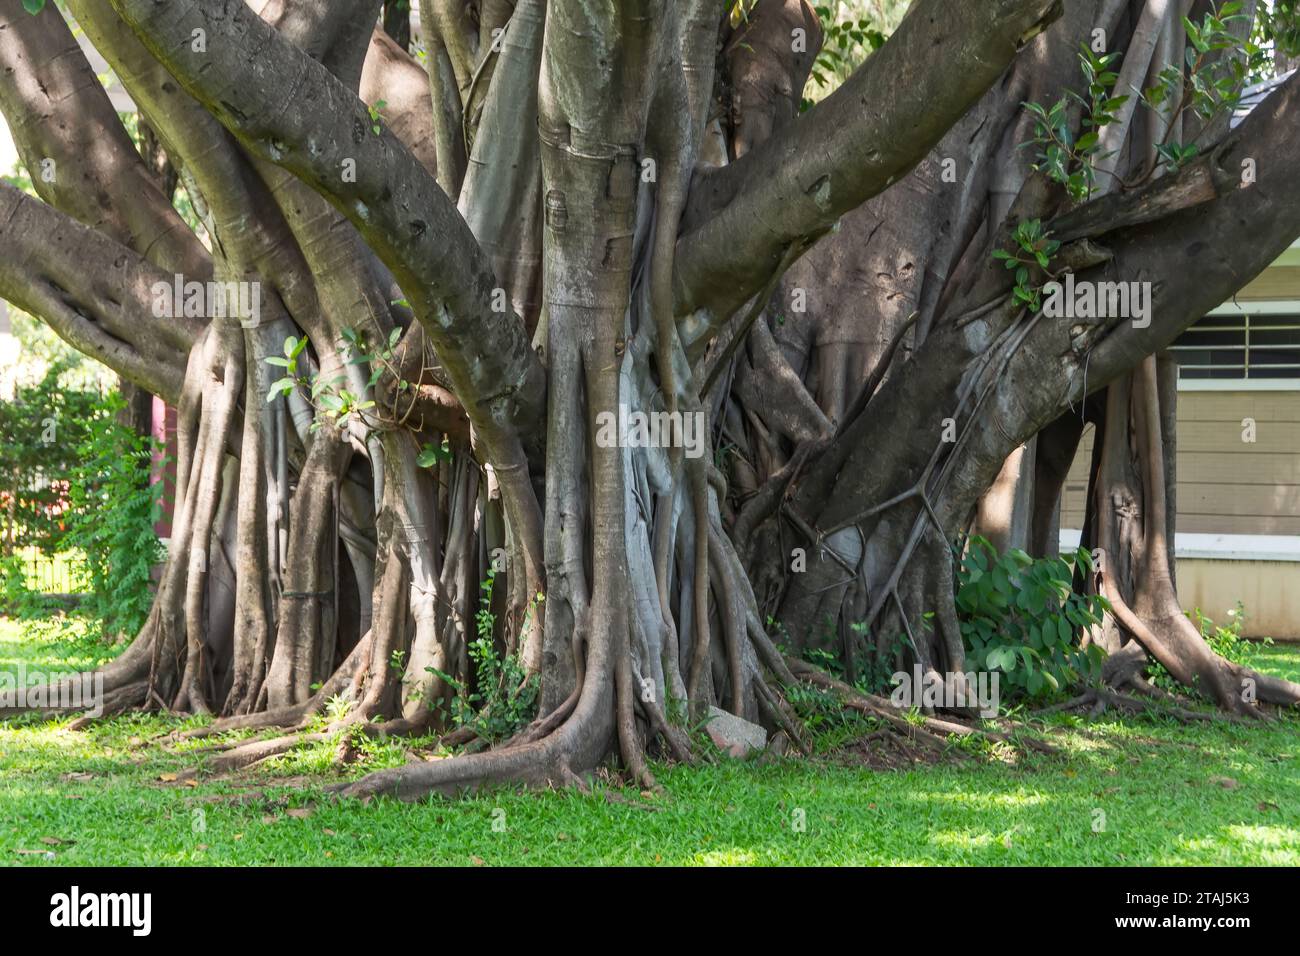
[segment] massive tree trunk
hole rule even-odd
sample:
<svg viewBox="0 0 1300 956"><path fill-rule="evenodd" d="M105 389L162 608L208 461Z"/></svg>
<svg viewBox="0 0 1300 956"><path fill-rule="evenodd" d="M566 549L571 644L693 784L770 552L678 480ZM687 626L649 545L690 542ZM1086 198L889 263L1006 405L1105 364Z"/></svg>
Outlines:
<svg viewBox="0 0 1300 956"><path fill-rule="evenodd" d="M1051 0L917 0L895 34L826 101L798 112L821 28L803 0L760 0L739 18L704 0L658 0L599 7L564 0L421 4L425 66L407 54L394 3L69 0L68 9L120 76L204 220L210 251L185 226L116 121L57 9L0 14L0 102L30 170L53 158L58 175L36 184L43 203L0 186L0 293L139 386L179 406L176 528L151 618L131 648L104 670L110 704L216 713L215 728L280 727L288 733L222 755L230 767L285 750L329 701L349 703L335 724L373 733L449 732L454 698L499 701L516 686L476 687L483 635L539 693L536 720L468 756L375 773L346 788L349 794L455 792L488 781L569 782L616 754L632 778L652 787L648 752L690 758L688 727L715 707L803 738L782 690L796 680L768 630L771 619L797 648L830 636L851 669L861 655L893 663L895 633L909 633L916 664L943 673L967 669L953 599L953 546L977 515L1042 550L1055 545L1053 516L1085 407L1105 407L1090 533L1110 559L1096 582L1117 609L1104 638L1132 681L1147 653L1226 708L1257 712L1234 688L1254 680L1261 702L1296 704L1300 687L1238 670L1215 657L1180 615L1171 574L1170 407L1150 356L1256 274L1300 233L1300 81L1292 78L1235 132L1212 131L1198 160L1139 185L1159 134L1133 109L1112 127L1116 182L1080 203L1028 164L1026 100L1049 104L1080 83L1075 51L1101 28L1136 84L1183 57L1177 5L1110 0L1060 7ZM1054 320L1012 298L1012 278L992 256L1027 219L1041 219L1063 244L1051 273L1154 281L1152 322ZM158 317L156 287L211 279L256 296L225 295L195 316ZM93 150L80 143L88 117L105 128ZM1239 189L1242 160L1257 160L1257 180ZM636 415L667 429L622 430Z"/></svg>

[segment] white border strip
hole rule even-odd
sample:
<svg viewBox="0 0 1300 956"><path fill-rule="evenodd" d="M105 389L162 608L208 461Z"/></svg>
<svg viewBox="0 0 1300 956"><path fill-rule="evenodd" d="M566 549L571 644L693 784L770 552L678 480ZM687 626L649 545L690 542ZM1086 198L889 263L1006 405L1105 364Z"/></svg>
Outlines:
<svg viewBox="0 0 1300 956"><path fill-rule="evenodd" d="M1282 535L1250 535L1177 532L1175 536L1175 557L1183 559L1200 559L1230 561L1255 561L1300 563L1300 536ZM1062 528L1059 533L1059 546L1062 552L1075 551L1079 546L1081 531Z"/></svg>
<svg viewBox="0 0 1300 956"><path fill-rule="evenodd" d="M1300 391L1300 378L1258 379L1184 379L1180 377L1178 384L1178 391L1243 392L1276 391Z"/></svg>
<svg viewBox="0 0 1300 956"><path fill-rule="evenodd" d="M1220 316L1262 315L1277 314L1300 314L1300 298L1289 300L1247 300L1243 302L1226 302L1207 313L1207 317Z"/></svg>

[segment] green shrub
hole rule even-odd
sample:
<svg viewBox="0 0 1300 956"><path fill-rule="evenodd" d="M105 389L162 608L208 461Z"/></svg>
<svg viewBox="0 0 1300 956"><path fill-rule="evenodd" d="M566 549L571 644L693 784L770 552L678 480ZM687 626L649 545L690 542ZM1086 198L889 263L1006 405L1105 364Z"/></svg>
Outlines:
<svg viewBox="0 0 1300 956"><path fill-rule="evenodd" d="M54 361L39 382L17 387L12 400L0 401L0 505L0 530L6 554L18 548L33 547L49 555L57 552L61 535L66 530L67 486L70 475L79 463L81 446L90 435L95 419L102 416L104 399L96 392L67 386L66 377L73 369L70 362Z"/></svg>
<svg viewBox="0 0 1300 956"><path fill-rule="evenodd" d="M18 620L29 620L47 615L50 609L40 593L32 589L27 579L26 560L22 554L14 553L0 557L0 606L7 615Z"/></svg>
<svg viewBox="0 0 1300 956"><path fill-rule="evenodd" d="M845 707L838 693L809 684L796 684L783 689L786 699L801 722L803 729L810 734L816 752L831 751L878 728L881 724L878 718L870 717L858 711Z"/></svg>
<svg viewBox="0 0 1300 956"><path fill-rule="evenodd" d="M82 553L89 592L83 610L101 625L101 636L109 641L123 635L134 636L145 623L153 600L152 569L165 557L154 528L161 514L161 484L150 482L151 461L156 442L119 423L116 416L123 404L120 397L114 393L102 401L102 413L92 420L89 433L78 448L80 462L70 476L71 513L61 543L64 549L79 549Z"/></svg>
<svg viewBox="0 0 1300 956"><path fill-rule="evenodd" d="M897 662L899 655L905 654L910 646L909 639L905 633L895 633L890 639L883 653L877 653L874 643L858 664L858 675L854 683L857 688L867 693L888 696L894 685L893 675L898 671ZM869 632L864 623L855 622L849 626L854 632L866 636ZM933 617L932 613L927 613L924 618L927 624Z"/></svg>
<svg viewBox="0 0 1300 956"><path fill-rule="evenodd" d="M1109 605L1102 596L1077 594L1070 586L1077 566L1091 571L1091 558L1084 548L1065 556L1035 559L1015 548L1000 556L986 539L974 535L958 565L956 603L969 666L1002 672L1001 682L1011 696L1044 697L1070 685L1098 680L1104 652L1097 645L1080 646L1086 629L1100 622Z"/></svg>
<svg viewBox="0 0 1300 956"><path fill-rule="evenodd" d="M67 367L56 361L38 384L17 390L14 401L0 403L0 492L7 506L6 546L24 546L26 554L9 553L0 564L0 595L6 614L25 621L46 621L58 640L76 645L112 643L124 635L134 635L144 623L153 599L152 570L164 557L154 527L161 512L160 486L149 481L154 443L117 420L124 403L120 396L67 387L62 379ZM26 578L26 557L40 554L57 562L75 556L72 590L86 592L75 608L60 607L34 589Z"/></svg>

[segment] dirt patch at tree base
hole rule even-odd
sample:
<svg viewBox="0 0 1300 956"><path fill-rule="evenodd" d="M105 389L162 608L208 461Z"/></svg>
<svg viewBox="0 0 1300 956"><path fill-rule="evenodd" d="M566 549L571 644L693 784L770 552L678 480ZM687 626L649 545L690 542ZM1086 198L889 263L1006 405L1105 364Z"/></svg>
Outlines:
<svg viewBox="0 0 1300 956"><path fill-rule="evenodd" d="M837 766L860 768L881 771L902 770L917 767L960 763L970 758L955 746L942 749L909 740L891 731L876 731L850 741L826 754L822 759Z"/></svg>

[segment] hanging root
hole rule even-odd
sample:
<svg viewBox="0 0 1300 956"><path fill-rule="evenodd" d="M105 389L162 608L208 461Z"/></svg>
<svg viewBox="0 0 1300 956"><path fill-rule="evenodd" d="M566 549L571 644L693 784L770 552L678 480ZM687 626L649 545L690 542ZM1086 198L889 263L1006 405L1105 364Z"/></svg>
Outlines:
<svg viewBox="0 0 1300 956"><path fill-rule="evenodd" d="M634 709L634 699L631 663L627 627L620 628L621 636L615 671L615 684L617 708L616 721L620 752L627 770L638 785L650 790L659 790L658 784L646 763L644 746L636 725Z"/></svg>
<svg viewBox="0 0 1300 956"><path fill-rule="evenodd" d="M1133 566L1121 571L1106 564L1098 570L1099 590L1109 601L1115 623L1180 684L1202 694L1226 712L1244 717L1263 717L1259 702L1291 707L1300 706L1300 685L1261 674L1231 663L1215 653L1181 609L1170 566L1168 498L1164 454L1167 445L1161 408L1172 417L1169 402L1163 399L1155 357L1145 358L1128 377L1108 386L1099 460L1092 495L1097 524L1097 543L1113 565L1123 556L1130 558ZM1103 674L1113 686L1132 685L1151 696L1139 683L1146 656L1125 646L1117 649L1115 662L1107 665ZM1141 520L1124 523L1122 511L1140 513ZM1120 583L1132 580L1134 593L1126 594ZM1092 706L1104 708L1105 700Z"/></svg>

